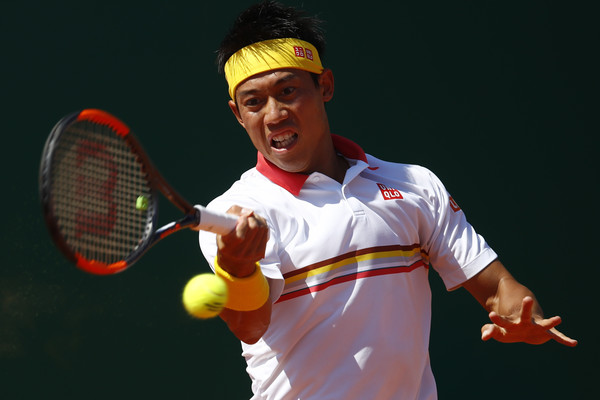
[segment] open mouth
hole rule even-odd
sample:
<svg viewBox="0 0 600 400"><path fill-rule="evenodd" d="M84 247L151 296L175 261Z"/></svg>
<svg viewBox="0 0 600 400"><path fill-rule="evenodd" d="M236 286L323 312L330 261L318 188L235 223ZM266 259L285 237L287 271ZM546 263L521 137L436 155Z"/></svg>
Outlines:
<svg viewBox="0 0 600 400"><path fill-rule="evenodd" d="M298 137L297 133L293 133L289 132L291 133L286 133L272 138L271 142L271 146L276 149L285 149L290 147L297 141Z"/></svg>

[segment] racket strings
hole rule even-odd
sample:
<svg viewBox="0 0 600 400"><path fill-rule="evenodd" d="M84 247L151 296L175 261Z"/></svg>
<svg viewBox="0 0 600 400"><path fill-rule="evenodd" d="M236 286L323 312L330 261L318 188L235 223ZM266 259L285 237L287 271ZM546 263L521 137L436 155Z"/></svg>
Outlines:
<svg viewBox="0 0 600 400"><path fill-rule="evenodd" d="M68 245L85 259L110 264L126 259L144 240L150 233L149 220L154 211L151 199L152 194L143 167L125 141L107 126L85 121L79 121L74 123L65 130L58 141L51 172L53 189L53 205L59 228ZM136 210L136 200L143 195L148 201L148 210Z"/></svg>

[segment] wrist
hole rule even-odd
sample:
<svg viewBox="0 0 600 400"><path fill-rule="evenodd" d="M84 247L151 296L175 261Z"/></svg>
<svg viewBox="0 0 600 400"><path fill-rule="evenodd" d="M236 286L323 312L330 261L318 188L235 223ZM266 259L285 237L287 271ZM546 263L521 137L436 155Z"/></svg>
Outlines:
<svg viewBox="0 0 600 400"><path fill-rule="evenodd" d="M228 273L237 278L245 278L251 276L256 270L258 262L249 262L245 260L235 258L222 255L219 251L215 259L215 265L217 265L224 271Z"/></svg>
<svg viewBox="0 0 600 400"><path fill-rule="evenodd" d="M263 306L269 297L270 289L267 281L263 274L258 261L253 266L254 272L250 275L243 277L237 277L222 268L219 264L218 257L215 257L214 266L215 274L224 280L228 289L228 298L225 307L232 310L239 311L251 311L256 310Z"/></svg>

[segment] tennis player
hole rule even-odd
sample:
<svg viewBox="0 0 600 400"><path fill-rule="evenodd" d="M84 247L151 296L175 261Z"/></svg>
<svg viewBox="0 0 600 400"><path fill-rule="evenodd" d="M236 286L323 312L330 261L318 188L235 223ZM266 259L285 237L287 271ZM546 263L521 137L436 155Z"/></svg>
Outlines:
<svg viewBox="0 0 600 400"><path fill-rule="evenodd" d="M224 236L200 232L201 249L216 273L227 280L231 296L221 317L241 341L255 399L407 399L430 400L438 398L428 355L431 312L431 295L427 277L431 267L440 275L448 290L466 288L489 313L490 321L481 327L481 339L539 344L552 340L571 347L578 343L555 329L562 322L559 317L545 318L533 293L511 276L496 254L467 221L463 212L434 174L423 167L384 161L365 153L357 143L331 133L324 104L333 99L334 78L331 70L323 67L324 38L318 20L286 6L268 0L243 11L223 41L218 54L218 62L229 84L230 108L258 151L256 166L245 172L225 193L210 203L209 208L240 215L236 231Z"/></svg>

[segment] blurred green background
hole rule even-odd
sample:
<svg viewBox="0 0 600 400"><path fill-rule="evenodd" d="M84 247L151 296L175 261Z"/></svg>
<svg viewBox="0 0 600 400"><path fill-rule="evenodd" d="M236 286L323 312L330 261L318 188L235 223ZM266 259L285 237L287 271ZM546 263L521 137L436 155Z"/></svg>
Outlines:
<svg viewBox="0 0 600 400"><path fill-rule="evenodd" d="M367 151L384 159L424 165L435 172L516 277L534 290L548 315L562 315L564 332L580 340L578 348L568 349L554 343L538 346L481 343L478 335L487 315L464 290L446 293L436 273L430 274L434 293L431 357L441 399L526 399L593 398L600 350L594 317L598 268L592 256L598 248L598 114L598 7L592 2L529 1L525 2L473 1L372 2L286 1L325 19L330 44L323 60L336 76L336 96L328 106L333 131L357 142ZM228 110L225 81L216 71L214 52L233 19L251 1L27 2L4 0L0 2L1 92L4 145L1 160L3 227L1 231L0 308L0 396L4 399L73 398L171 398L242 399L251 397L239 344L220 320L200 321L187 317L180 303L180 292L189 278L208 269L192 232L169 237L126 273L108 277L87 276L67 263L52 245L41 217L37 189L38 164L45 138L56 121L65 114L81 108L101 108L116 114L132 127L165 177L190 200L203 205L226 189L245 170L255 164L255 150ZM178 213L166 207L162 215L164 222Z"/></svg>

